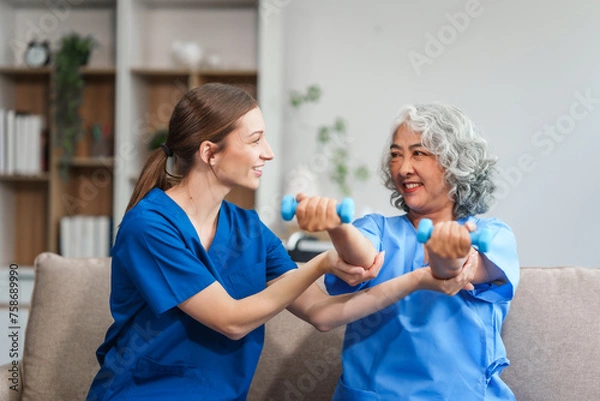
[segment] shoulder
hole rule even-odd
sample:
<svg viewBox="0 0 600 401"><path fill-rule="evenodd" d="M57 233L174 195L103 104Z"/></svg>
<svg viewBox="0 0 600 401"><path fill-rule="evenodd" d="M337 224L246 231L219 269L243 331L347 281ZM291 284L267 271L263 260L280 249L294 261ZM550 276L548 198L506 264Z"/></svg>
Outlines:
<svg viewBox="0 0 600 401"><path fill-rule="evenodd" d="M379 231L385 231L385 230L402 228L406 226L410 226L411 224L406 215L392 216L384 216L380 214L374 213L372 214L368 214L356 220L353 224L358 228L377 227Z"/></svg>
<svg viewBox="0 0 600 401"><path fill-rule="evenodd" d="M140 235L148 231L153 231L156 229L174 229L183 224L179 221L183 212L175 202L165 194L162 190L156 188L151 191L131 209L125 214L119 227L119 233L124 232Z"/></svg>
<svg viewBox="0 0 600 401"><path fill-rule="evenodd" d="M492 217L469 217L467 221L471 221L475 223L478 229L486 229L491 230L494 232L498 232L503 231L512 234L512 230L508 224L502 220L498 218Z"/></svg>
<svg viewBox="0 0 600 401"><path fill-rule="evenodd" d="M255 229L262 228L263 225L258 214L255 210L248 210L227 201L223 201L220 213L224 213L232 227Z"/></svg>

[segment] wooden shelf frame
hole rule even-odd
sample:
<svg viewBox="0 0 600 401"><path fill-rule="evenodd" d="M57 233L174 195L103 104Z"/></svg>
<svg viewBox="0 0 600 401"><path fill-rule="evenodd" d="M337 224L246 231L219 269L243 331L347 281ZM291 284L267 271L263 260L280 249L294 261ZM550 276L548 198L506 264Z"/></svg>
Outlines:
<svg viewBox="0 0 600 401"><path fill-rule="evenodd" d="M36 176L0 175L0 192L12 200L0 203L0 214L7 223L0 233L0 241L13 237L15 246L0 249L3 259L16 261L23 265L30 265L39 251L59 251L59 222L61 217L74 213L112 215L114 228L118 226L136 181L140 166L148 152L143 139L156 127L165 125L167 118L179 97L187 88L207 82L222 82L240 85L257 97L259 72L257 68L237 67L225 68L225 66L256 66L258 57L238 58L238 54L251 54L258 42L260 2L255 0L91 0L71 5L74 13L58 30L68 32L67 25L80 18L75 24L81 29L83 20L99 25L103 34L110 42L103 44L105 58L80 69L86 82L82 112L85 126L95 123L112 125L114 134L114 158L92 158L88 138L79 144L74 158L68 163L69 173L68 179L60 175L65 166L59 160L51 134L49 140L48 172ZM0 55L0 94L0 106L45 115L52 130L50 103L53 67L32 68L22 65L12 65L11 54L8 50ZM171 41L179 35L184 40L191 32L192 38L203 38L206 52L219 51L224 68L201 68L195 71L165 66L169 63ZM19 21L49 10L45 0L0 0L1 21L13 20L18 23L0 25L0 42L16 37ZM256 195L252 192L236 191L228 199L246 207L253 208ZM168 25L173 16L186 21L178 26ZM155 33L165 28L172 36L167 40ZM244 43L235 43L236 33L230 27L241 28L244 32L236 37ZM216 34L207 31L207 24L215 23ZM149 35L159 44L148 49ZM61 32L54 32L50 42L55 44ZM234 34L225 45L222 40L229 32ZM197 24L196 16L206 19L204 24ZM105 24L106 18L114 18L113 23ZM210 39L215 41L211 48Z"/></svg>

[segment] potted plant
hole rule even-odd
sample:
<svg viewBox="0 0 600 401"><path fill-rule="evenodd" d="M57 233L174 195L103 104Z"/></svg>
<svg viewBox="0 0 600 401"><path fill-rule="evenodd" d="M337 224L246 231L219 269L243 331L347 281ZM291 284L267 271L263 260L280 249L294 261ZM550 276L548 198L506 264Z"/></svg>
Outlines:
<svg viewBox="0 0 600 401"><path fill-rule="evenodd" d="M53 109L55 129L54 130L55 136L54 140L55 146L62 150L60 155L61 165L66 166L72 158L77 144L83 136L84 132L82 121L79 111L82 102L84 85L84 80L79 67L86 65L92 50L96 46L96 42L92 36L82 36L77 33L72 33L63 37L60 41L59 47L54 56L53 93Z"/></svg>
<svg viewBox="0 0 600 401"><path fill-rule="evenodd" d="M340 117L336 117L332 125L321 125L317 130L316 141L323 147L329 147L328 157L330 164L328 174L329 178L336 186L339 192L346 197L352 195L351 185L352 181L364 181L368 180L370 173L368 167L363 164L356 166L352 166L350 161L349 142L347 136L347 125L345 120ZM309 103L317 103L320 99L322 92L318 85L312 85L307 88L305 94L294 90L290 94L290 105L297 109L303 105Z"/></svg>

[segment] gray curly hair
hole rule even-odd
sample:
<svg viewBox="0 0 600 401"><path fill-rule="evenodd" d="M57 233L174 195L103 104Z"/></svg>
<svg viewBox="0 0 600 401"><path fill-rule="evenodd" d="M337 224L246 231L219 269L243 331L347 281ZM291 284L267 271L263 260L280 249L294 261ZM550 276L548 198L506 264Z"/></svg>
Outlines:
<svg viewBox="0 0 600 401"><path fill-rule="evenodd" d="M496 158L488 154L487 143L477 131L472 121L459 109L450 105L431 103L433 104L407 105L401 109L391 128L390 146L393 142L395 133L402 124L406 124L409 128L420 134L422 145L435 156L445 171L444 178L450 189L449 197L454 200L454 219L487 212L490 206L496 187L491 178L495 172ZM389 200L394 207L408 212L409 208L394 184L390 171L391 154L388 150L383 158L380 170L385 187L393 191Z"/></svg>

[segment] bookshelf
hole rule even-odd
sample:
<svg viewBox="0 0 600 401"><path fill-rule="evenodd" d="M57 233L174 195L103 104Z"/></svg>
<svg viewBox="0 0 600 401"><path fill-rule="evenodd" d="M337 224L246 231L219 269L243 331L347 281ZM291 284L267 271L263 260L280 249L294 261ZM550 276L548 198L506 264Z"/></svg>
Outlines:
<svg viewBox="0 0 600 401"><path fill-rule="evenodd" d="M13 262L26 266L32 264L36 255L44 251L60 252L60 222L63 217L77 215L110 215L114 228L119 224L141 168L149 151L147 143L155 130L166 127L172 109L183 93L190 87L207 82L223 82L239 85L257 97L258 74L257 61L259 6L256 0L224 0L219 2L202 0L169 1L163 0L95 0L59 3L68 7L56 8L44 0L0 0L0 108L15 110L43 115L47 123L48 143L47 167L42 173L31 176L8 174L0 175L0 213L3 223L0 229L0 262L4 265ZM60 37L73 31L84 35L91 34L99 43L87 66L81 69L85 81L84 98L80 113L86 130L94 125L109 126L114 134L113 154L95 158L91 150L91 134L86 133L68 167L68 180L60 174L64 167L59 160L52 138L51 91L53 71L51 67L32 69L23 65L24 45L34 36L39 40L48 39L54 51ZM192 73L176 65L171 56L171 45L176 40L197 40L213 62ZM228 199L246 208L255 207L255 195L251 190L231 193Z"/></svg>

